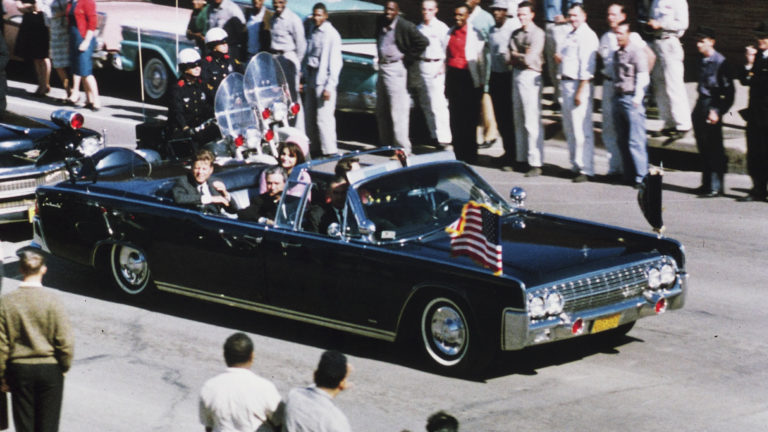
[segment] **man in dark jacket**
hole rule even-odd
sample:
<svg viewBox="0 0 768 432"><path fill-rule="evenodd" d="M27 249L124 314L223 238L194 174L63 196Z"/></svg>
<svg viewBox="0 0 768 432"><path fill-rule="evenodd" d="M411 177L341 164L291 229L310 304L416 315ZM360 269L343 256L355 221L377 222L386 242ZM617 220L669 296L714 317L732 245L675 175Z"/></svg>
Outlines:
<svg viewBox="0 0 768 432"><path fill-rule="evenodd" d="M702 158L703 163L702 180L701 186L696 190L700 197L715 197L724 194L724 177L727 167L727 158L724 150L722 126L722 115L727 113L734 101L734 88L732 75L725 57L714 49L715 35L712 29L700 26L696 35L698 52L702 55L698 70L698 99L692 114L692 122L698 150Z"/></svg>
<svg viewBox="0 0 768 432"><path fill-rule="evenodd" d="M196 154L191 173L179 179L172 189L175 204L197 208L205 212L217 214L221 208L233 214L237 209L236 203L232 200L223 182L211 178L214 168L214 154L208 150L200 150Z"/></svg>
<svg viewBox="0 0 768 432"><path fill-rule="evenodd" d="M765 201L767 193L766 188L768 184L768 20L759 24L755 31L757 47L749 46L746 51L746 64L740 78L742 84L749 86L749 103L745 117L747 124L747 166L748 172L753 182L753 187L748 195L739 200L744 201Z"/></svg>
<svg viewBox="0 0 768 432"><path fill-rule="evenodd" d="M400 11L398 1L387 1L384 14L378 21L376 35L378 50L379 67L377 85L377 105L376 110L380 145L403 147L408 153L412 152L409 137L410 96L407 89L417 87L422 80L418 66L418 60L430 41L423 36L416 26L398 15Z"/></svg>

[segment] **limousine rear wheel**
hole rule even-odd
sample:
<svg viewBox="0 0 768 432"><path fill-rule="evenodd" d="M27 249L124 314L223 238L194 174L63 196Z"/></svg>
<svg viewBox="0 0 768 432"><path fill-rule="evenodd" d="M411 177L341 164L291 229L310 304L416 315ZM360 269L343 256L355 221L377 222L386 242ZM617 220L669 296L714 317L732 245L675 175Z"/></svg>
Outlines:
<svg viewBox="0 0 768 432"><path fill-rule="evenodd" d="M463 371L471 364L479 341L475 341L476 330L463 308L455 301L446 297L436 297L426 302L422 310L420 322L420 331L423 348L429 360L433 362L441 369L452 371Z"/></svg>
<svg viewBox="0 0 768 432"><path fill-rule="evenodd" d="M111 247L110 256L110 265L112 277L115 283L124 293L132 296L136 296L144 293L148 288L150 281L150 272L148 262L144 252L137 248L127 245L116 244Z"/></svg>

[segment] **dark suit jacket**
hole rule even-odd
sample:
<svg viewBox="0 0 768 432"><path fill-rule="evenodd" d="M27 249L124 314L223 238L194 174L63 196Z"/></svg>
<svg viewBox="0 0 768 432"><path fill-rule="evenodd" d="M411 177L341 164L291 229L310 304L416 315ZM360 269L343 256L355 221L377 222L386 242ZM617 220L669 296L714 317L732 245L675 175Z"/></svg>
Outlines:
<svg viewBox="0 0 768 432"><path fill-rule="evenodd" d="M748 71L744 69L740 78L741 83L749 87L749 98L748 113L746 117L747 122L755 122L759 124L765 124L768 120L768 59L763 59L763 52L758 52L752 69Z"/></svg>
<svg viewBox="0 0 768 432"><path fill-rule="evenodd" d="M418 62L424 51L429 44L429 40L422 34L414 24L399 16L396 23L394 31L395 44L404 55L403 62L408 71L408 89L415 89L423 85L423 80L419 71ZM383 28L385 25L385 19L383 15L377 19L376 36L376 41L381 36Z"/></svg>
<svg viewBox="0 0 768 432"><path fill-rule="evenodd" d="M248 207L242 210L238 211L238 219L243 220L258 221L261 216L274 221L277 213L277 207L279 203L279 196L277 202L265 192L254 199Z"/></svg>
<svg viewBox="0 0 768 432"><path fill-rule="evenodd" d="M201 201L201 195L197 188L198 184L190 174L179 179L173 187L172 190L173 197L176 204L198 209L205 212L214 213L219 213L219 205L215 204L209 204L203 205ZM210 178L206 182L212 196L221 196L220 192L213 188L212 183L218 179ZM236 203L232 201L229 207L223 207L227 212L232 213L237 211Z"/></svg>

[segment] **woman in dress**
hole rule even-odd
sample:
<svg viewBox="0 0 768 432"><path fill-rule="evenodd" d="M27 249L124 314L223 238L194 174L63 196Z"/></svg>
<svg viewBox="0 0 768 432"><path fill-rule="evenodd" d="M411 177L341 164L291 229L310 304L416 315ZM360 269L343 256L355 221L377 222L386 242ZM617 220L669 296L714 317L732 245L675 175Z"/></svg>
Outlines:
<svg viewBox="0 0 768 432"><path fill-rule="evenodd" d="M68 21L66 16L67 0L47 0L50 4L51 13L50 26L50 57L53 69L55 70L66 92L66 98L69 99L71 95L71 89L69 85L69 76L67 68L70 66Z"/></svg>
<svg viewBox="0 0 768 432"><path fill-rule="evenodd" d="M305 153L297 142L289 138L285 142L281 143L278 149L278 163L285 171L288 179L294 167L305 162ZM307 184L311 184L311 179L308 172L304 171L298 176L298 181L305 184L299 184L295 185L288 190L288 194L294 196L301 196ZM266 184L263 174L260 179L259 194L266 192Z"/></svg>
<svg viewBox="0 0 768 432"><path fill-rule="evenodd" d="M70 41L69 39L70 65L72 69L72 85L71 96L67 101L71 106L79 101L79 92L81 80L86 94L86 102L85 107L95 111L100 110L100 104L97 83L93 73L92 55L96 45L97 14L95 0L70 0L66 10L68 21Z"/></svg>
<svg viewBox="0 0 768 432"><path fill-rule="evenodd" d="M27 60L32 60L37 78L39 88L32 94L36 97L44 97L50 90L49 82L51 65L49 58L49 38L48 21L50 17L50 10L45 5L34 0L16 0L16 7L23 15L15 48L15 54Z"/></svg>

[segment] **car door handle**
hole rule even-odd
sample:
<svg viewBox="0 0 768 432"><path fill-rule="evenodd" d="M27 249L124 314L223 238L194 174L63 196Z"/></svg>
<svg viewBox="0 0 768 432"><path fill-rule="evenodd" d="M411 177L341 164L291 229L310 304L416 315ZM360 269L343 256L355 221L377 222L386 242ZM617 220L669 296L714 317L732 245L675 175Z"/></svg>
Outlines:
<svg viewBox="0 0 768 432"><path fill-rule="evenodd" d="M254 248L262 243L263 237L258 237L249 235L237 236L239 235L229 234L225 233L223 229L219 229L219 235L229 248L238 247Z"/></svg>
<svg viewBox="0 0 768 432"><path fill-rule="evenodd" d="M302 244L296 243L292 243L283 241L282 240L281 245L284 249L291 248L298 248L302 246Z"/></svg>

